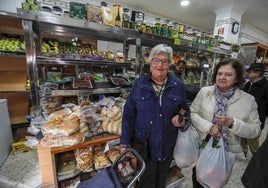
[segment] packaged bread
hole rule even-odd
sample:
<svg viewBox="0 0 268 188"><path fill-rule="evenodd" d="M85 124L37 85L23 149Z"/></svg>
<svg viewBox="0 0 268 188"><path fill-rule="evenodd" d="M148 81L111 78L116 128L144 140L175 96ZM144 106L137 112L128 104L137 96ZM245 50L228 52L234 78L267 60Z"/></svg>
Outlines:
<svg viewBox="0 0 268 188"><path fill-rule="evenodd" d="M83 143L84 141L84 135L80 133L74 133L68 136L59 136L45 135L41 140L41 145L45 147L56 147L67 146L71 146L76 144Z"/></svg>
<svg viewBox="0 0 268 188"><path fill-rule="evenodd" d="M79 124L77 121L65 120L52 120L54 121L50 121L46 123L45 123L41 129L43 135L52 135L57 136L55 135L62 136L67 136L71 134L79 131Z"/></svg>
<svg viewBox="0 0 268 188"><path fill-rule="evenodd" d="M77 164L77 169L80 171L86 172L90 172L93 171L94 167L94 157L92 147L86 147L88 148L83 148L75 150L75 156Z"/></svg>
<svg viewBox="0 0 268 188"><path fill-rule="evenodd" d="M65 109L59 110L52 113L48 116L48 119L52 121L53 120L61 120L67 118L67 117L72 111L70 109L66 108Z"/></svg>
<svg viewBox="0 0 268 188"><path fill-rule="evenodd" d="M118 146L114 146L107 151L106 154L110 161L114 162L118 157L120 154L120 146L116 145Z"/></svg>
<svg viewBox="0 0 268 188"><path fill-rule="evenodd" d="M81 114L80 111L76 111L71 113L70 113L68 117L69 120L74 121L80 122L81 118Z"/></svg>

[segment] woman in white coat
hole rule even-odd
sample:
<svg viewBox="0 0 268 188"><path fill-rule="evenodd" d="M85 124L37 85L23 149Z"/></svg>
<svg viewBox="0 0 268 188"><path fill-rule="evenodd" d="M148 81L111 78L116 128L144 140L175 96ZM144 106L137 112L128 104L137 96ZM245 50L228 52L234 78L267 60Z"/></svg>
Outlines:
<svg viewBox="0 0 268 188"><path fill-rule="evenodd" d="M244 83L245 68L237 59L228 58L224 59L216 65L212 77L214 85L201 88L196 97L192 103L190 108L191 112L191 119L194 126L198 131L201 140L205 139L207 136L220 137L222 136L227 150L237 154L244 154L240 142L240 138L254 138L260 135L260 122L256 103L254 97L241 90L240 88ZM193 187L195 188L202 187L196 179L195 168L193 171Z"/></svg>

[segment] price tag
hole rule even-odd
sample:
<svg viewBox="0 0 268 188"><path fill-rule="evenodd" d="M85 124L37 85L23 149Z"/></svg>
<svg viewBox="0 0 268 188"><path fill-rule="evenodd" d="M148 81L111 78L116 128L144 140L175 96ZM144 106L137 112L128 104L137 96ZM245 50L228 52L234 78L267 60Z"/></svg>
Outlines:
<svg viewBox="0 0 268 188"><path fill-rule="evenodd" d="M104 153L108 151L112 146L117 145L120 143L120 139L118 138L119 139L112 140L107 142L105 146Z"/></svg>
<svg viewBox="0 0 268 188"><path fill-rule="evenodd" d="M180 39L174 39L174 44L176 45L180 45Z"/></svg>

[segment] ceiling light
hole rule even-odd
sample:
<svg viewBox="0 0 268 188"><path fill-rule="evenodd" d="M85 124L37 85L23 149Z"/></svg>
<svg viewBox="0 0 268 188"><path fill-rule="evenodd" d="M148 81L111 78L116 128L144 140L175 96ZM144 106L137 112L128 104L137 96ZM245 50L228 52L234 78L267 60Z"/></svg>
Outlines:
<svg viewBox="0 0 268 188"><path fill-rule="evenodd" d="M182 6L186 6L190 4L190 1L188 0L184 0L180 1L180 3Z"/></svg>

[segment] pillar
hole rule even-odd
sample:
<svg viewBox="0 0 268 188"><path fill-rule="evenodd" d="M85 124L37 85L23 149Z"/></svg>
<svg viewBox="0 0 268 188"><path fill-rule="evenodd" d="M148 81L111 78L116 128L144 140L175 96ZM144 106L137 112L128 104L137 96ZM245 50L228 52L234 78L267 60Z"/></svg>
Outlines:
<svg viewBox="0 0 268 188"><path fill-rule="evenodd" d="M233 3L215 10L214 11L216 15L216 19L214 29L214 36L218 35L219 36L223 38L223 40L232 43L238 44L240 27L242 16L245 11L242 7L237 5Z"/></svg>

